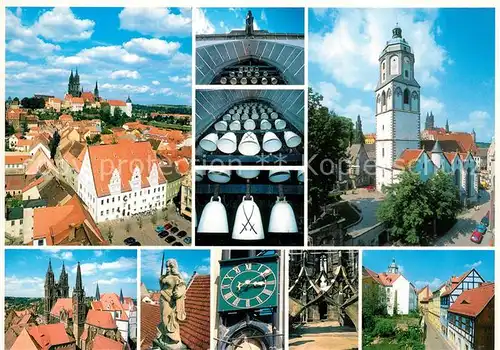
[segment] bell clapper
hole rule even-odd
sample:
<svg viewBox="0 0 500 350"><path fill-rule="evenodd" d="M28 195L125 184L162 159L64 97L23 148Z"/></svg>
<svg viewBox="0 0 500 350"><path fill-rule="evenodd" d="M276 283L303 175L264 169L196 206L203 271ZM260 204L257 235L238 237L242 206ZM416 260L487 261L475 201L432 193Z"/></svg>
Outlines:
<svg viewBox="0 0 500 350"><path fill-rule="evenodd" d="M247 179L246 189L245 200L249 200L251 199L250 186L250 179Z"/></svg>

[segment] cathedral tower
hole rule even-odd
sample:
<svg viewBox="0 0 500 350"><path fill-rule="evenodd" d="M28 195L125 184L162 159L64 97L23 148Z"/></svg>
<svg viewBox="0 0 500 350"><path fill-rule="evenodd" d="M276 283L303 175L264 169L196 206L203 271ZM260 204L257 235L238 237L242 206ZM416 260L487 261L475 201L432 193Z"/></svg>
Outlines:
<svg viewBox="0 0 500 350"><path fill-rule="evenodd" d="M82 282L81 271L79 262L78 261L77 270L76 281L75 286L73 290L72 300L73 314L73 335L76 341L77 346L80 347L81 345L81 340L80 340L84 327L85 320L86 316L85 295Z"/></svg>
<svg viewBox="0 0 500 350"><path fill-rule="evenodd" d="M392 262L388 267L388 273L397 274L399 273L399 268L395 261L394 257L392 261Z"/></svg>
<svg viewBox="0 0 500 350"><path fill-rule="evenodd" d="M48 269L46 275L44 288L45 292L44 303L44 313L45 321L48 325L50 322L50 313L52 308L55 303L57 298L56 293L56 287L54 275L51 264L50 259L49 262Z"/></svg>
<svg viewBox="0 0 500 350"><path fill-rule="evenodd" d="M99 286L97 283L95 297L95 301L100 301L100 295Z"/></svg>
<svg viewBox="0 0 500 350"><path fill-rule="evenodd" d="M68 94L70 94L74 97L81 97L80 79L77 68L76 71L75 75L73 75L73 70L71 70L71 72L68 83Z"/></svg>
<svg viewBox="0 0 500 350"><path fill-rule="evenodd" d="M97 80L95 85L94 92L94 97L97 102L99 99L99 94L98 83Z"/></svg>
<svg viewBox="0 0 500 350"><path fill-rule="evenodd" d="M69 296L69 288L68 275L66 271L65 270L65 266L63 261L63 263L62 270L60 275L58 284L59 294L58 296L61 298L68 298Z"/></svg>
<svg viewBox="0 0 500 350"><path fill-rule="evenodd" d="M378 84L375 91L376 101L376 188L380 191L383 186L390 185L396 180L393 174L393 163L405 149L420 149L420 87L414 76L414 55L410 46L402 36L402 29L396 26L393 30L392 39L388 41L379 58L380 67Z"/></svg>

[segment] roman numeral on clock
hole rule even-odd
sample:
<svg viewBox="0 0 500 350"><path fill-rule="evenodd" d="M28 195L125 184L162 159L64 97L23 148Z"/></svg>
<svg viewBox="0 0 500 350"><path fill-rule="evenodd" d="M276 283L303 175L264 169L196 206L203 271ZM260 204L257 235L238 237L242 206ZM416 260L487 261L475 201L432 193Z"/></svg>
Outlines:
<svg viewBox="0 0 500 350"><path fill-rule="evenodd" d="M225 300L227 300L235 295L231 292L229 292L223 295L223 296Z"/></svg>
<svg viewBox="0 0 500 350"><path fill-rule="evenodd" d="M261 304L263 302L261 298L258 296L256 296L255 299L257 300L258 304Z"/></svg>
<svg viewBox="0 0 500 350"><path fill-rule="evenodd" d="M248 298L246 301L246 307L249 308L250 306L250 301Z"/></svg>
<svg viewBox="0 0 500 350"><path fill-rule="evenodd" d="M240 266L236 266L233 268L234 272L235 270L237 274L241 273L241 271L239 267Z"/></svg>
<svg viewBox="0 0 500 350"><path fill-rule="evenodd" d="M250 263L245 263L245 266L246 270L251 270L252 268L252 264Z"/></svg>
<svg viewBox="0 0 500 350"><path fill-rule="evenodd" d="M221 287L221 289L230 289L231 285L229 284L222 284Z"/></svg>
<svg viewBox="0 0 500 350"><path fill-rule="evenodd" d="M261 292L267 295L271 295L273 292L271 290L265 289Z"/></svg>
<svg viewBox="0 0 500 350"><path fill-rule="evenodd" d="M237 307L239 303L241 300L241 299L237 297L230 303L234 306Z"/></svg>
<svg viewBox="0 0 500 350"><path fill-rule="evenodd" d="M268 280L270 281L266 281L266 285L273 285L277 282L274 280Z"/></svg>

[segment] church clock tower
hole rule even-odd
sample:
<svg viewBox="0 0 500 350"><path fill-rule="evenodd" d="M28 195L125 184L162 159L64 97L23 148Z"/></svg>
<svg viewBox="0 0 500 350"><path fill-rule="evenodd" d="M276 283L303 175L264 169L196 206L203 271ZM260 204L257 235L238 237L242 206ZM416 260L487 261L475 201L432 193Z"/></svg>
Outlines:
<svg viewBox="0 0 500 350"><path fill-rule="evenodd" d="M375 91L376 101L376 186L379 191L385 186L392 184L396 179L393 174L393 163L405 149L420 149L420 87L414 76L414 55L409 44L402 36L402 30L397 25L393 30L392 39L388 41L379 58L379 81Z"/></svg>

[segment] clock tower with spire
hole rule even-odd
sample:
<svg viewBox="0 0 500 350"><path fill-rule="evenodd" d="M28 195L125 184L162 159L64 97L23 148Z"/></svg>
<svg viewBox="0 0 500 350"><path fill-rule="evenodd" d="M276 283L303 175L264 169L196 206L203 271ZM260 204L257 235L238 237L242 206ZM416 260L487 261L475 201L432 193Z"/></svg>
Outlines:
<svg viewBox="0 0 500 350"><path fill-rule="evenodd" d="M379 58L379 81L375 91L376 105L376 184L377 190L381 191L384 186L390 185L396 181L393 171L393 163L405 149L420 149L420 87L414 76L414 67L415 59L411 47L403 37L401 28L397 25L392 32L392 39L388 41Z"/></svg>

